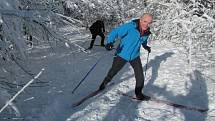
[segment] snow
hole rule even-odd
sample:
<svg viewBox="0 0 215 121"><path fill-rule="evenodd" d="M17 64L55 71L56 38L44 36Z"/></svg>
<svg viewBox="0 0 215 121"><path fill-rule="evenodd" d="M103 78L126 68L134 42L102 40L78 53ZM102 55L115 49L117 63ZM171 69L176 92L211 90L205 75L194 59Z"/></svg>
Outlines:
<svg viewBox="0 0 215 121"><path fill-rule="evenodd" d="M114 54L114 51L106 51L103 47L96 46L90 51L84 51L83 47L88 48L90 41L90 33L77 25L83 22L58 14L50 14L41 16L41 21L49 20L49 16L56 16L61 17L71 26L64 26L58 29L65 32L54 36L58 39L61 34L66 41L57 41L47 44L38 45L27 50L24 47L25 42L21 43L18 41L23 39L20 32L21 22L18 17L29 16L33 16L30 12L26 12L17 10L19 4L10 0L1 0L0 11L5 14L9 10L9 12L16 13L16 17L7 16L8 25L13 29L11 21L15 24L18 31L8 29L9 32L18 33L19 37L12 36L15 42L26 55L27 60L17 59L18 62L26 68L28 72L36 75L44 68L43 72L37 80L32 76L28 75L19 67L13 63L0 62L1 68L0 82L9 81L14 83L16 87L9 90L0 87L0 121L9 121L13 120L20 121L108 121L182 121L215 121L215 93L214 89L215 85L215 80L214 71L215 73L214 59L213 36L205 36L208 35L213 35L215 31L213 30L214 22L213 18L204 13L203 15L207 20L196 16L185 18L182 17L190 12L182 11L178 14L178 9L184 8L176 2L175 5L169 3L161 2L160 5L168 6L170 11L175 10L175 12L169 12L167 19L163 16L163 18L156 20L153 28L155 32L160 32L155 39L157 41L151 41L152 52L149 57L148 67L144 90L145 94L164 100L194 107L210 109L207 113L201 113L189 110L176 108L163 104L150 101L148 102L141 102L133 100L120 94L122 92L133 96L134 92L135 80L133 70L129 64L125 65L124 67L113 79L114 84L106 88L103 92L96 96L89 99L79 106L75 108L71 105L98 88L111 66ZM200 41L207 40L211 43L211 48L206 48L208 51L201 51L193 47L197 44L204 46ZM86 78L76 91L72 93L73 90L98 60L99 62ZM146 67L147 52L141 48L141 58L144 71ZM178 46L170 42L166 36L170 33L172 37L171 41L181 42L186 47ZM68 1L68 6L72 8L81 7ZM187 30L191 33L186 34L186 38L182 38L185 34L180 32ZM50 21L50 31L54 28L51 24L56 24L52 21ZM88 1L82 1L91 4L88 6L95 6L97 5ZM185 48L190 48L189 57L187 54ZM95 44L99 44L101 38L98 37ZM2 40L1 48L7 47ZM26 84L25 89L21 86L18 84ZM13 75L7 79L7 75L2 74ZM4 109L5 104L10 105ZM191 63L187 63L189 58ZM207 58L204 57L207 53ZM0 21L3 22L2 17Z"/></svg>
<svg viewBox="0 0 215 121"><path fill-rule="evenodd" d="M205 79L205 76L213 75L211 70L203 73L198 70L194 70L192 74L188 75L188 64L184 55L169 42L161 43L158 41L151 42L152 52L149 57L148 67L145 85L144 89L144 93L157 98L195 107L204 108L209 108L208 113L200 113L183 109L179 109L163 104L158 104L154 102L140 102L132 100L119 94L119 91L130 95L134 95L135 78L131 66L128 64L116 75L112 81L114 85L109 87L102 93L88 100L81 105L75 108L71 105L99 87L112 63L114 51L107 51L103 48L96 46L88 53L79 52L71 53L65 45L54 48L55 53L50 54L50 48L41 48L40 51L31 51L29 61L32 62L32 72L37 72L42 68L46 68L40 78L41 81L49 82L47 87L34 87L26 89L28 93L20 96L16 104L22 115L26 121L81 121L85 120L90 121L107 121L111 120L122 121L157 121L164 120L187 121L194 121L215 120L214 113L214 101L215 95L213 87L214 87L214 77L210 77L213 79ZM96 62L99 58L101 60L76 91L72 95L72 91L79 82ZM142 48L141 55L142 64L145 66L147 54ZM89 41L83 43L79 43L86 47L89 45ZM99 43L99 37L95 42Z"/></svg>

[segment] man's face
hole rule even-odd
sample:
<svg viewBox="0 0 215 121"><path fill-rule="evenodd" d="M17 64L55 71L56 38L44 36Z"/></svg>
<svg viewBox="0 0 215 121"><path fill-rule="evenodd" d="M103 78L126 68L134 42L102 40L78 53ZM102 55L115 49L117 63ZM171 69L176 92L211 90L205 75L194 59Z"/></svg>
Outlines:
<svg viewBox="0 0 215 121"><path fill-rule="evenodd" d="M150 24L152 23L152 16L148 15L144 15L144 16L140 18L140 25L141 31L144 31L148 29Z"/></svg>

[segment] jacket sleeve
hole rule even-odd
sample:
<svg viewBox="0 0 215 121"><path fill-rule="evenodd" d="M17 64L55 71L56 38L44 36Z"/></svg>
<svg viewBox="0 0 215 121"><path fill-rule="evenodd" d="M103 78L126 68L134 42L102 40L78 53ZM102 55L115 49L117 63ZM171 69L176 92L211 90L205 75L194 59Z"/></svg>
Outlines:
<svg viewBox="0 0 215 121"><path fill-rule="evenodd" d="M146 46L148 42L149 36L146 36L142 39L144 39L142 43L142 46Z"/></svg>
<svg viewBox="0 0 215 121"><path fill-rule="evenodd" d="M146 32L144 38L143 36L142 46L146 46L149 40L149 38L151 34L151 33L148 29L147 34ZM149 27L149 29L150 29L150 28Z"/></svg>
<svg viewBox="0 0 215 121"><path fill-rule="evenodd" d="M151 34L150 28L147 28L149 29L145 32L147 33L144 33L142 44L142 46L146 46L149 40L149 38Z"/></svg>
<svg viewBox="0 0 215 121"><path fill-rule="evenodd" d="M114 43L116 38L122 38L127 35L129 28L129 27L130 26L128 22L127 24L125 24L116 28L113 29L110 33L108 37L107 43Z"/></svg>

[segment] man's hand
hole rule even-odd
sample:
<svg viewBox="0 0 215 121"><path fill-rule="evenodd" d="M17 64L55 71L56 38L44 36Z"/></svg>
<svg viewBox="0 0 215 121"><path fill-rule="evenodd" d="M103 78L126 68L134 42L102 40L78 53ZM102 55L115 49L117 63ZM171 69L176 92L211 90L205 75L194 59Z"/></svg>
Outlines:
<svg viewBox="0 0 215 121"><path fill-rule="evenodd" d="M113 49L113 43L108 43L109 44L106 44L105 48L107 48L105 49L109 51Z"/></svg>
<svg viewBox="0 0 215 121"><path fill-rule="evenodd" d="M151 51L151 47L150 47L146 45L142 47L144 48L144 49L148 51L149 54Z"/></svg>

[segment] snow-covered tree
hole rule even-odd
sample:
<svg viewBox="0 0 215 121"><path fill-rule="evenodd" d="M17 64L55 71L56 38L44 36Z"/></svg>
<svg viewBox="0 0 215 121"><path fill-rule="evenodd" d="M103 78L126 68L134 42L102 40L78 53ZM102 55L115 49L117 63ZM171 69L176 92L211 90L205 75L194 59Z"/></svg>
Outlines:
<svg viewBox="0 0 215 121"><path fill-rule="evenodd" d="M0 3L0 74L1 72L0 81L0 87L1 91L0 100L1 107L5 103L11 98L9 92L12 90L17 90L25 85L23 83L19 83L16 79L20 77L17 73L17 68L21 69L26 76L33 78L36 72L31 71L28 67L27 61L28 57L28 49L37 46L43 45L47 45L51 46L55 45L58 41L62 43L70 43L70 40L61 35L60 27L68 25L73 27L75 31L70 31L70 33L77 32L79 30L75 28L83 24L78 20L73 19L65 16L61 13L60 1L53 1L49 0L45 1L44 0L38 1L37 0L31 1L5 0L1 0ZM9 104L18 116L20 116L19 111L13 103ZM77 45L75 49L81 48ZM75 46L75 44L71 44L71 46ZM54 3L59 3L59 5Z"/></svg>
<svg viewBox="0 0 215 121"><path fill-rule="evenodd" d="M182 1L174 0L170 1L168 0L158 1L152 0L154 1L150 1L150 3L147 7L147 9L151 11L155 14L156 18L154 25L155 39L159 40L160 41L167 40L165 41L170 41L176 45L177 46L183 47L185 48L181 52L185 53L188 57L188 61L191 65L193 63L191 59L195 59L195 57L201 57L198 55L205 55L204 58L200 58L203 60L210 60L211 56L212 53L213 55L213 49L215 45L214 42L214 33L215 19L213 18L215 14L213 11L214 11L214 2L208 1ZM210 64L214 63L211 60ZM193 66L200 66L199 64Z"/></svg>
<svg viewBox="0 0 215 121"><path fill-rule="evenodd" d="M63 1L64 11L65 15L73 17L82 21L87 28L94 22L97 20L95 19L103 19L106 24L108 29L111 29L112 27L117 25L128 20L136 17L141 15L142 14L141 10L143 10L146 4L146 1L140 0L102 0L104 1L96 0L65 0Z"/></svg>

